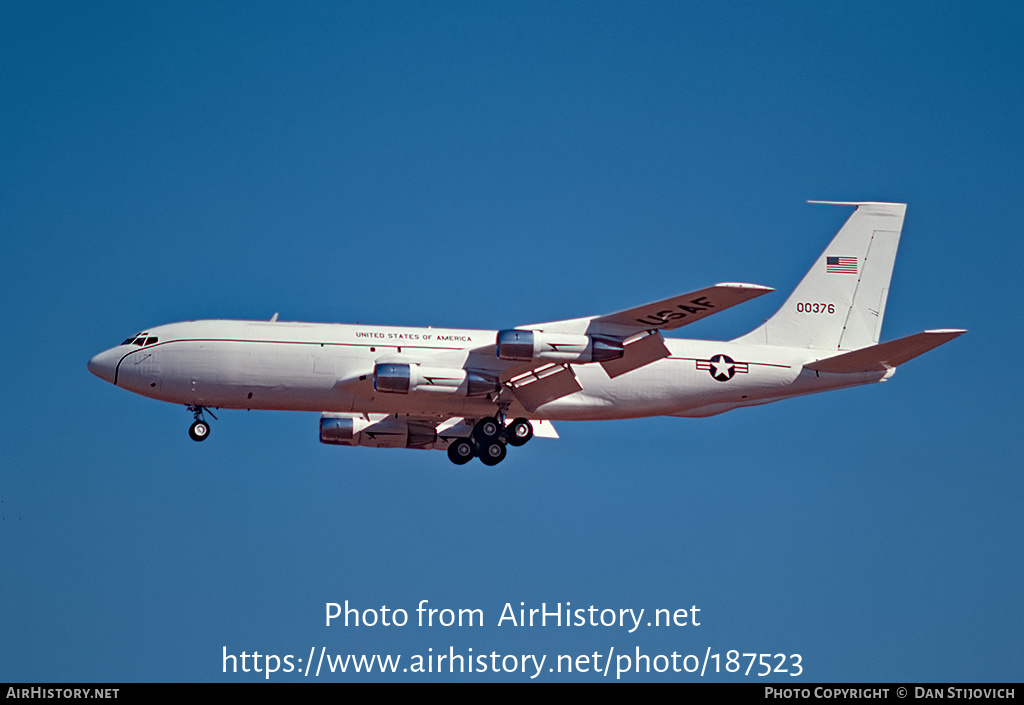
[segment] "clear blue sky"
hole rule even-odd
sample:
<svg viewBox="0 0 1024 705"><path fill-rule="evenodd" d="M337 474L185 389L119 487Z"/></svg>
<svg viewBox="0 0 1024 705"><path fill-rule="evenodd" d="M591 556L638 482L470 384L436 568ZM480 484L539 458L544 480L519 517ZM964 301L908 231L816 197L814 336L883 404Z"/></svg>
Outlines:
<svg viewBox="0 0 1024 705"><path fill-rule="evenodd" d="M537 654L758 652L800 654L808 681L1020 681L1023 640L1021 420L1020 225L1024 201L1024 10L1016 3L605 3L570 3L68 3L6 2L0 5L0 273L5 371L0 489L0 681L209 681L260 678L221 673L221 651L308 655L312 646L333 653L533 653ZM150 325L197 318L252 318L494 328L608 312L721 281L751 281L780 291L679 332L721 340L747 332L776 309L848 214L848 209L804 204L807 199L906 201L910 205L883 330L885 340L936 327L967 327L969 334L905 366L887 383L696 420L666 419L560 424L560 441L534 440L496 468L451 465L443 453L321 446L315 414L225 411L205 444L189 441L185 409L131 395L87 374L89 357ZM522 602L619 609L701 607L700 628L497 628L502 605ZM422 598L436 607L480 608L488 623L480 629L326 627L324 602L413 610Z"/></svg>

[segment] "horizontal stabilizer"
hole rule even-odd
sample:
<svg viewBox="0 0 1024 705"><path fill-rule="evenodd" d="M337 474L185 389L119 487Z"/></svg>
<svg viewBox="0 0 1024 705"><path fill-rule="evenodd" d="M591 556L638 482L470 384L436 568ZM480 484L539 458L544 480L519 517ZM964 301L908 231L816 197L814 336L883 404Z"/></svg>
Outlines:
<svg viewBox="0 0 1024 705"><path fill-rule="evenodd" d="M895 367L959 336L967 331L959 329L941 329L927 331L881 344L875 345L805 364L805 368L821 372L846 373L884 371Z"/></svg>
<svg viewBox="0 0 1024 705"><path fill-rule="evenodd" d="M714 286L618 312L594 318L592 322L596 324L606 324L651 330L671 330L696 321L723 310L773 291L771 287L740 283L721 283Z"/></svg>

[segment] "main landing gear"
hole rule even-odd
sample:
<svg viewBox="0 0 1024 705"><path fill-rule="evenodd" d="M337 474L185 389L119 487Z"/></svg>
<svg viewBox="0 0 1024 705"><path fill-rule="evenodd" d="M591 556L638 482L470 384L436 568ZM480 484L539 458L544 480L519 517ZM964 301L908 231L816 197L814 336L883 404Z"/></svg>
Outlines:
<svg viewBox="0 0 1024 705"><path fill-rule="evenodd" d="M475 457L479 457L482 463L488 466L498 465L506 456L507 452L506 445L521 446L533 437L533 427L526 418L517 418L505 427L497 418L487 417L477 422L469 438L457 438L450 443L447 451L450 460L457 465L465 464Z"/></svg>
<svg viewBox="0 0 1024 705"><path fill-rule="evenodd" d="M187 409L193 413L194 421L189 430L189 435L193 440L198 442L204 440L209 436L210 430L210 426L203 416L204 412L208 412L214 419L218 418L208 409L199 405L188 405Z"/></svg>

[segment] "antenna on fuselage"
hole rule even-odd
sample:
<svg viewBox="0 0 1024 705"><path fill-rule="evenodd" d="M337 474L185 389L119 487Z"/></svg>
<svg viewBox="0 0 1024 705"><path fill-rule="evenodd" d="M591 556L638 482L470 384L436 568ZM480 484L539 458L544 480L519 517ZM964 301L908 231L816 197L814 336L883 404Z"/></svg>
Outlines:
<svg viewBox="0 0 1024 705"><path fill-rule="evenodd" d="M270 322L276 322L278 319L279 312L275 312L272 317L271 316Z"/></svg>

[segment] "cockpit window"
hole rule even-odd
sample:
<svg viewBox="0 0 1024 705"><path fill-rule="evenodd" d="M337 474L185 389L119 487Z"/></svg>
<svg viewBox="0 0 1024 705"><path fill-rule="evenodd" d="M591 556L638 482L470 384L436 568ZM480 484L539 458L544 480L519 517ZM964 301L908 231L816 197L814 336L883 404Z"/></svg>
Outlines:
<svg viewBox="0 0 1024 705"><path fill-rule="evenodd" d="M141 346L153 344L159 341L157 337L147 337L145 333L140 333L122 342L121 345L134 345Z"/></svg>

